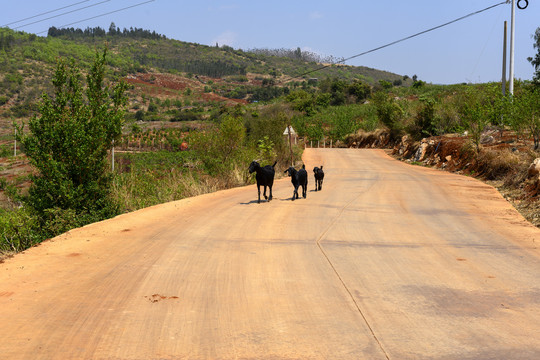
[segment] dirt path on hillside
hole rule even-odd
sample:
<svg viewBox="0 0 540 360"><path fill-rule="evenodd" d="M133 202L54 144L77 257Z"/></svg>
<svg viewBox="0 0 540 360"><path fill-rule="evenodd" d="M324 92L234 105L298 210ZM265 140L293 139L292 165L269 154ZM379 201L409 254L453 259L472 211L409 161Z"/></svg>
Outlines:
<svg viewBox="0 0 540 360"><path fill-rule="evenodd" d="M0 267L0 359L400 359L540 359L540 230L528 224L493 188L471 178L400 163L379 150L332 149L307 149L303 157L308 170L323 164L326 175L323 192L314 192L314 180L310 170L308 198L291 202L292 186L287 178L275 182L273 202L256 204L256 186L228 190L157 206L77 229L5 261Z"/></svg>

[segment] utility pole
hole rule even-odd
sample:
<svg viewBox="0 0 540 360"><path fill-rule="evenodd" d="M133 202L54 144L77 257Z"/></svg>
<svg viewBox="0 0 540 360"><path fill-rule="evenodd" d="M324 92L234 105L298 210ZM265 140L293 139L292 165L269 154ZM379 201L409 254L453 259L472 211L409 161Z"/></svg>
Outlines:
<svg viewBox="0 0 540 360"><path fill-rule="evenodd" d="M504 21L503 51L503 55L502 76L502 91L503 97L506 93L506 69L507 49L507 21Z"/></svg>
<svg viewBox="0 0 540 360"><path fill-rule="evenodd" d="M515 0L511 0L511 25L510 48L510 61L509 84L509 91L510 95L513 95L514 91L514 51L515 29Z"/></svg>
<svg viewBox="0 0 540 360"><path fill-rule="evenodd" d="M514 53L515 31L515 16L516 0L511 0L511 25L510 48L510 57L509 92L512 96L514 92ZM521 11L527 8L529 4L529 0L517 0L517 6ZM506 3L510 3L510 0L506 0Z"/></svg>

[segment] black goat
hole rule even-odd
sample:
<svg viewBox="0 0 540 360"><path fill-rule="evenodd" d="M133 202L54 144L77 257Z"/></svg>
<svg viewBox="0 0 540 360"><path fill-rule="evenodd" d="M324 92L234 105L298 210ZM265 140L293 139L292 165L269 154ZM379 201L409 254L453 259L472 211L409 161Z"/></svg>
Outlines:
<svg viewBox="0 0 540 360"><path fill-rule="evenodd" d="M274 168L277 163L277 161L272 165L267 165L262 168L257 161L253 161L249 167L249 173L251 174L256 171L256 177L258 193L258 203L260 203L260 187L263 186L264 188L263 197L269 201L272 200L272 188L274 180L275 170ZM266 196L266 190L267 186L269 189L269 197Z"/></svg>
<svg viewBox="0 0 540 360"><path fill-rule="evenodd" d="M314 167L313 172L314 172L315 182L315 191L322 190L322 187L324 176L323 166L321 164L320 168L318 167Z"/></svg>
<svg viewBox="0 0 540 360"><path fill-rule="evenodd" d="M291 177L291 181L294 187L293 195L292 200L299 199L298 190L299 186L303 187L302 188L302 194L303 198L306 198L308 179L307 172L305 169L305 165L303 165L301 169L297 171L294 167L290 167L283 173L287 173Z"/></svg>

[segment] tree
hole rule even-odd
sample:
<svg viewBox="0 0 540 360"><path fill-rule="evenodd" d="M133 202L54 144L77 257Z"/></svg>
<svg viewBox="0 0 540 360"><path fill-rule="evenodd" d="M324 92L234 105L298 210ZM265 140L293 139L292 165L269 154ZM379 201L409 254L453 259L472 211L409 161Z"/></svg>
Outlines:
<svg viewBox="0 0 540 360"><path fill-rule="evenodd" d="M489 98L475 88L471 87L466 90L464 100L459 111L463 122L470 134L472 142L476 146L476 150L480 152L480 145L482 134L485 129L490 123L490 119L493 119L494 115L493 114L497 112L497 107L494 108L493 104Z"/></svg>
<svg viewBox="0 0 540 360"><path fill-rule="evenodd" d="M416 115L413 127L416 128L412 131L412 135L418 140L423 137L427 137L435 135L437 133L437 129L435 127L435 107L436 101L432 98L425 98L421 99L422 107Z"/></svg>
<svg viewBox="0 0 540 360"><path fill-rule="evenodd" d="M384 80L379 80L379 83L383 89L389 90L390 89L394 86L393 85L390 81Z"/></svg>
<svg viewBox="0 0 540 360"><path fill-rule="evenodd" d="M346 102L346 93L348 89L348 84L343 80L336 78L327 78L322 80L319 86L321 92L326 93L331 93L331 99L330 104L334 106L341 105Z"/></svg>
<svg viewBox="0 0 540 360"><path fill-rule="evenodd" d="M117 30L116 26L114 22L111 22L109 29L109 35L115 35L117 34Z"/></svg>
<svg viewBox="0 0 540 360"><path fill-rule="evenodd" d="M533 138L534 146L534 150L538 150L540 147L540 109L538 105L540 102L540 89L530 86L519 89L512 97L508 97L505 103L505 115L513 129L517 132L524 129L528 130L529 134Z"/></svg>
<svg viewBox="0 0 540 360"><path fill-rule="evenodd" d="M389 129L390 133L390 137L394 140L401 136L403 131L402 119L403 117L403 110L395 100L390 96L383 91L379 91L373 95L373 102L375 106L378 119Z"/></svg>
<svg viewBox="0 0 540 360"><path fill-rule="evenodd" d="M538 28L537 28L535 33L533 37L535 41L533 45L534 48L538 50L538 51L534 58L529 56L528 61L533 65L535 69L534 82L538 85L540 85L540 27Z"/></svg>
<svg viewBox="0 0 540 360"><path fill-rule="evenodd" d="M26 155L39 174L32 176L33 182L25 202L39 217L43 225L62 212L73 214L79 219L85 218L87 222L99 220L113 215L116 210L110 199L110 185L112 178L106 159L114 141L120 138L124 115L123 110L126 100L124 93L126 87L124 83L119 83L111 87L104 85L104 70L106 59L106 49L102 54L96 52L95 60L86 78L86 92L81 84L81 73L72 60L68 67L65 61L59 60L52 80L54 87L54 96L43 94L40 106L40 115L32 118L29 122L29 133L23 134L22 128L18 132L18 138L24 146Z"/></svg>
<svg viewBox="0 0 540 360"><path fill-rule="evenodd" d="M363 101L369 97L371 93L371 89L369 85L360 81L356 81L349 85L348 89L348 93L351 95L355 96L357 100L357 102Z"/></svg>
<svg viewBox="0 0 540 360"><path fill-rule="evenodd" d="M226 176L230 175L232 170L235 166L239 166L238 159L241 158L242 145L246 136L246 129L239 117L226 115L222 120L219 126L210 128L203 132L194 132L190 134L189 142L191 147L208 172L212 175L221 175Z"/></svg>
<svg viewBox="0 0 540 360"><path fill-rule="evenodd" d="M297 47L297 48L294 52L294 57L299 60L303 59L302 58L302 52L300 48L301 47Z"/></svg>

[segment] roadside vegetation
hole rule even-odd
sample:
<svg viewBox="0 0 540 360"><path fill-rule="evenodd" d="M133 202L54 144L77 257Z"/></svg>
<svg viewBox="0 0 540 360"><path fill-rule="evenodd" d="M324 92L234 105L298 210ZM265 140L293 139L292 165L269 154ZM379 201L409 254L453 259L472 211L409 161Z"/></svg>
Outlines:
<svg viewBox="0 0 540 360"><path fill-rule="evenodd" d="M0 28L0 198L0 253L17 252L76 227L149 206L214 191L254 183L246 170L250 162L257 158L264 165L277 161L281 170L299 161L304 147L382 147L393 149L395 155L416 164L439 167L492 181L519 207L530 209L525 216L536 224L540 224L537 199L540 194L540 179L530 175L529 165L540 156L540 55L529 59L536 72L532 81L516 81L514 96L501 96L501 83L440 85L429 84L413 76L391 74L371 69L335 65L315 73L298 77L321 64L340 61L297 50L238 50L225 46L212 47L171 40L159 34L141 29L119 29L113 23L109 29L51 29L47 38ZM298 136L291 144L283 132L291 124ZM540 52L540 29L533 45Z"/></svg>

